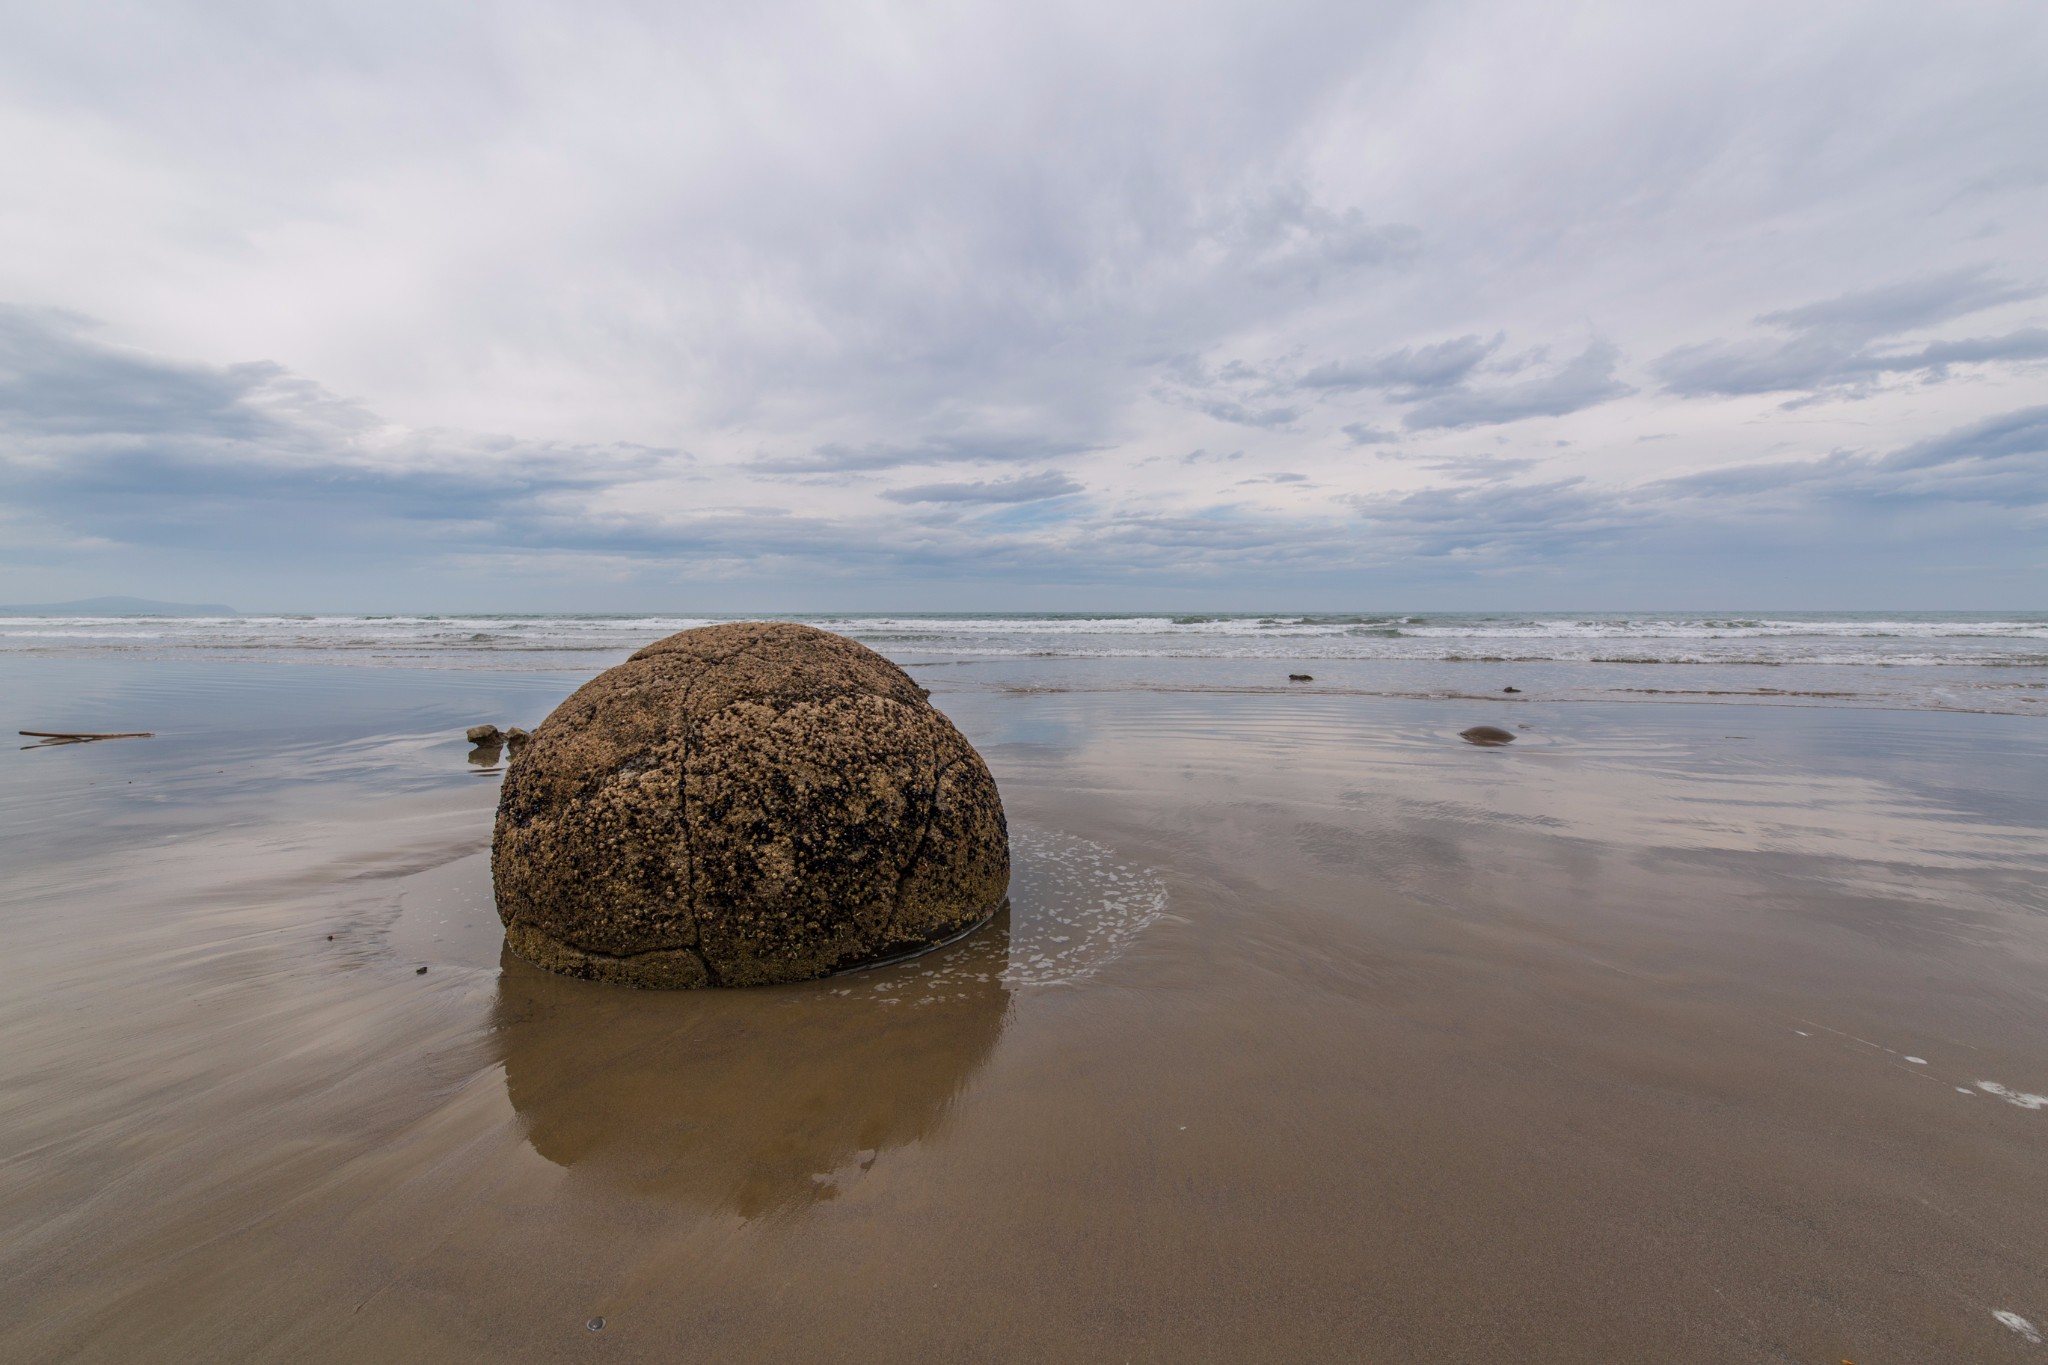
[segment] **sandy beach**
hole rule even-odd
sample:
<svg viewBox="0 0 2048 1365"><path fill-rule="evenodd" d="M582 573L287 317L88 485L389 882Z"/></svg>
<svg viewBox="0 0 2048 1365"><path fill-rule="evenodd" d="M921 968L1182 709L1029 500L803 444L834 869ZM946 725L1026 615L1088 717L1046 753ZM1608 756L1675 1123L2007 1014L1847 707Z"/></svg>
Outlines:
<svg viewBox="0 0 2048 1365"><path fill-rule="evenodd" d="M0 1365L2001 1365L2048 1365L2048 9L2048 4L1299 0L1122 5L538 0L492 5L11 4L0 28L0 736L0 1119Z"/></svg>
<svg viewBox="0 0 2048 1365"><path fill-rule="evenodd" d="M807 985L732 992L640 993L547 976L501 950L486 852L497 776L469 759L463 723L536 723L578 676L8 658L9 713L155 729L159 738L7 753L0 926L0 1355L12 1361L387 1360L2031 1360L2048 1313L2048 1000L2048 738L2034 716L1692 702L1428 699L1243 689L1194 692L967 682L965 669L912 670L990 762L1011 817L1016 873L1009 912L969 939L917 960ZM1482 750L1456 738L1473 723L1511 726L1516 743Z"/></svg>

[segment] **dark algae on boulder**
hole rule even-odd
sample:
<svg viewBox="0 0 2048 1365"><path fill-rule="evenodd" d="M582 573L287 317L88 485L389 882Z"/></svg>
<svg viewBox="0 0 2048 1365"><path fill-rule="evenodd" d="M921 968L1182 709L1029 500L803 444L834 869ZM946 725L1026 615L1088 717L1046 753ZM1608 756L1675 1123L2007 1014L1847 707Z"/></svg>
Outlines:
<svg viewBox="0 0 2048 1365"><path fill-rule="evenodd" d="M682 632L651 644L574 692L543 722L504 779L493 840L493 881L509 947L530 962L567 975L644 987L739 986L803 980L943 942L983 922L1004 903L1010 872L1006 822L995 783L979 755L900 668L852 640L794 623L733 623Z"/></svg>

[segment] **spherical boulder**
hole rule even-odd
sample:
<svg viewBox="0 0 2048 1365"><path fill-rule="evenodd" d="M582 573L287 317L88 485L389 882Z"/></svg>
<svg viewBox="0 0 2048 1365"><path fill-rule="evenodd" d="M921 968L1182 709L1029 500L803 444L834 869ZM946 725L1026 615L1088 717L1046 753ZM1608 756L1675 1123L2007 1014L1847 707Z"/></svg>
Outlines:
<svg viewBox="0 0 2048 1365"><path fill-rule="evenodd" d="M684 631L650 645L578 689L543 721L504 780L493 839L493 884L509 947L538 966L569 975L644 987L741 986L808 979L945 941L979 924L1003 905L1009 880L1007 828L997 788L980 756L900 668L852 640L794 623L733 623Z"/></svg>

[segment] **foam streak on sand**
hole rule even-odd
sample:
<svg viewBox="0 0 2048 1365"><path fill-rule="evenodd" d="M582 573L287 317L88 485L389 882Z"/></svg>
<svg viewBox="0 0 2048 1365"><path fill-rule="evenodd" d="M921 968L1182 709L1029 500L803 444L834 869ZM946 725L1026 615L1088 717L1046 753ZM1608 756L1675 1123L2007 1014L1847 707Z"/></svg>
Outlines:
<svg viewBox="0 0 2048 1365"><path fill-rule="evenodd" d="M2031 1321L2016 1313L2006 1310L1994 1310L1992 1316L2002 1325L2023 1337L2031 1344L2040 1345L2043 1341L2042 1334Z"/></svg>
<svg viewBox="0 0 2048 1365"><path fill-rule="evenodd" d="M1994 1081L1977 1080L1975 1084L1979 1090L2002 1099L2008 1103L2029 1110L2039 1110L2048 1107L2048 1096L2025 1092L2016 1092Z"/></svg>

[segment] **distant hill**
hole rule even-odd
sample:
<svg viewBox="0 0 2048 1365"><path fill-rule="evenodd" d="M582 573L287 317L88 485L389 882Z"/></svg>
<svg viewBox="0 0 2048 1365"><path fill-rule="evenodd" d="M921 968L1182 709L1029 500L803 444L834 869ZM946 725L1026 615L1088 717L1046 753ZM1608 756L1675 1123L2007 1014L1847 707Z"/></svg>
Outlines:
<svg viewBox="0 0 2048 1365"><path fill-rule="evenodd" d="M0 616L230 616L239 614L227 605L178 603L122 596L104 596L59 603L0 605Z"/></svg>

